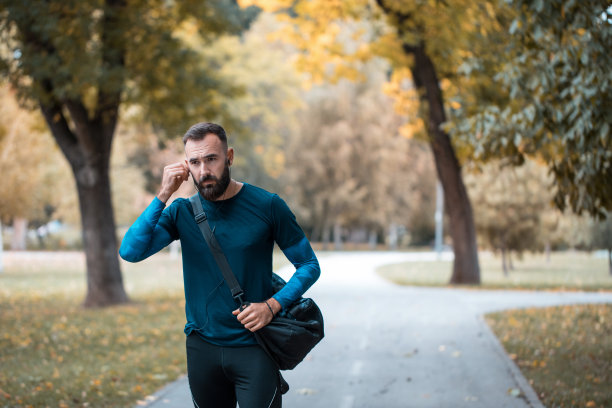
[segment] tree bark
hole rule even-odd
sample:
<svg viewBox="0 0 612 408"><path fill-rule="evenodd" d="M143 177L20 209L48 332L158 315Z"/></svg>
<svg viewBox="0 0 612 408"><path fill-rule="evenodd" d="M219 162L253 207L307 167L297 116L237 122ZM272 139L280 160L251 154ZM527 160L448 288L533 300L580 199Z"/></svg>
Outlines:
<svg viewBox="0 0 612 408"><path fill-rule="evenodd" d="M428 111L428 131L432 150L439 179L444 190L445 202L445 209L449 215L450 227L450 233L453 243L454 257L453 271L450 282L456 284L480 284L480 272L477 249L475 228L471 204L462 178L461 169L453 148L449 135L441 129L441 125L446 121L442 94L434 65L425 51L424 44L416 47L404 45L405 51L414 55L414 64L411 70L417 89L426 91L422 94L422 101L426 103Z"/></svg>
<svg viewBox="0 0 612 408"><path fill-rule="evenodd" d="M84 303L85 307L100 307L127 302L128 299L124 289L117 252L117 243L115 229L114 215L111 201L110 182L108 170L102 166L97 168L91 167L80 170L84 172L92 172L88 175L94 180L81 181L77 176L77 186L82 222L82 228L83 242L86 256L87 274L87 293Z"/></svg>

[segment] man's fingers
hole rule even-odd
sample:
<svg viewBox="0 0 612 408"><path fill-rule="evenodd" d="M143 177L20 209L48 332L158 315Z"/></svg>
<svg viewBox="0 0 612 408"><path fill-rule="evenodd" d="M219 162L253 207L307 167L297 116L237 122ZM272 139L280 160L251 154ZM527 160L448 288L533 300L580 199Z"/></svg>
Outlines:
<svg viewBox="0 0 612 408"><path fill-rule="evenodd" d="M185 163L181 162L177 162L179 163L174 163L165 167L164 172L171 176L181 176L181 178L186 180L188 178L189 172L187 167Z"/></svg>

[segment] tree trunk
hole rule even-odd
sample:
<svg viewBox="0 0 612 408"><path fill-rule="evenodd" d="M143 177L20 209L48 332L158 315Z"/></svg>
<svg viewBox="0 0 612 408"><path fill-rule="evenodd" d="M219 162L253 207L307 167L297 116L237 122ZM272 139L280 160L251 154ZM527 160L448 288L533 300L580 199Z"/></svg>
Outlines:
<svg viewBox="0 0 612 408"><path fill-rule="evenodd" d="M512 271L515 269L513 263L511 254L511 250L508 250L508 262L509 270L513 270Z"/></svg>
<svg viewBox="0 0 612 408"><path fill-rule="evenodd" d="M477 249L475 228L471 204L464 184L462 179L461 170L448 134L441 129L441 125L446 121L442 94L434 65L425 51L424 43L417 47L404 45L405 52L414 55L414 65L411 70L416 87L421 90L425 90L421 101L426 103L428 114L428 131L432 150L439 179L444 189L445 203L445 208L449 216L450 226L450 234L452 238L454 254L453 272L450 282L456 284L480 284L480 272Z"/></svg>
<svg viewBox="0 0 612 408"><path fill-rule="evenodd" d="M111 106L90 118L86 108L77 101L64 101L76 130L71 129L59 103L41 104L41 109L54 137L71 166L75 178L81 215L83 243L86 257L87 275L87 292L84 302L84 307L100 307L127 302L128 298L124 289L118 257L114 215L112 205L109 172L111 149L117 118L119 98L114 99L100 93L100 106Z"/></svg>
<svg viewBox="0 0 612 408"><path fill-rule="evenodd" d="M338 251L339 251L343 249L342 235L342 227L338 222L334 223L333 231L334 249Z"/></svg>
<svg viewBox="0 0 612 408"><path fill-rule="evenodd" d="M609 270L609 274L612 275L612 248L609 247L608 250L608 256Z"/></svg>
<svg viewBox="0 0 612 408"><path fill-rule="evenodd" d="M328 250L328 246L330 241L331 232L330 234L330 226L326 222L323 227L322 236L322 249L324 250Z"/></svg>
<svg viewBox="0 0 612 408"><path fill-rule="evenodd" d="M421 101L428 112L428 132L439 179L444 189L445 201L445 209L449 215L450 227L450 233L453 243L454 257L453 271L450 282L457 283L476 284L480 283L480 272L476 241L476 235L472 209L461 174L461 170L449 137L440 127L446 120L442 94L435 67L425 50L424 41L417 45L405 42L401 45L405 53L414 57L414 62L411 69L416 88L420 91ZM402 13L397 7L392 7L383 0L375 1L386 14L394 18L400 39L404 38L410 34L405 32L405 27L415 27L411 22L411 15Z"/></svg>
<svg viewBox="0 0 612 408"><path fill-rule="evenodd" d="M127 302L128 298L124 290L117 252L117 244L113 209L111 199L110 183L108 169L89 167L81 170L82 173L89 173L88 177L92 178L84 182L77 177L77 187L81 214L83 243L86 255L87 275L87 293L84 302L85 307L100 307Z"/></svg>
<svg viewBox="0 0 612 408"><path fill-rule="evenodd" d="M18 251L22 251L26 250L26 242L28 227L28 220L24 218L15 218L13 221L13 235L11 241L11 250Z"/></svg>
<svg viewBox="0 0 612 408"><path fill-rule="evenodd" d="M502 268L504 276L507 277L509 276L508 272L508 268L506 258L506 252L505 248L501 248L502 262Z"/></svg>
<svg viewBox="0 0 612 408"><path fill-rule="evenodd" d="M369 232L368 239L368 243L370 250L375 250L377 247L377 234L376 230L372 229Z"/></svg>
<svg viewBox="0 0 612 408"><path fill-rule="evenodd" d="M397 228L396 224L393 222L389 225L388 246L390 250L397 250L398 246L399 236L398 238Z"/></svg>

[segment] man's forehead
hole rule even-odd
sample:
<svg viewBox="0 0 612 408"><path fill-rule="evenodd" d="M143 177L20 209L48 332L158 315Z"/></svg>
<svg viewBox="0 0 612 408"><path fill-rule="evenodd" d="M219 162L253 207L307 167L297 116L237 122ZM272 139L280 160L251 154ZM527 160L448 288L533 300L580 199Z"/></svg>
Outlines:
<svg viewBox="0 0 612 408"><path fill-rule="evenodd" d="M223 144L217 136L213 134L209 134L202 139L198 140L189 139L185 145L185 154L187 158L194 157L199 157L215 155L223 155L225 151Z"/></svg>

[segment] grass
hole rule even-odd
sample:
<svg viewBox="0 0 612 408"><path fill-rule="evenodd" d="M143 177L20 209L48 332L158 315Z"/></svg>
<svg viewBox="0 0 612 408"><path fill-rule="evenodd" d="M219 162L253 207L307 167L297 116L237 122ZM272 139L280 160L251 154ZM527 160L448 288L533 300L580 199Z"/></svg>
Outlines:
<svg viewBox="0 0 612 408"><path fill-rule="evenodd" d="M85 309L81 307L85 291L85 262L82 252L68 253L4 253L5 269L0 278L0 407L130 407L143 400L162 386L186 372L183 328L185 323L181 260L164 252L137 264L122 263L125 286L131 298L130 304L101 309ZM282 256L275 256L275 269L286 262Z"/></svg>
<svg viewBox="0 0 612 408"><path fill-rule="evenodd" d="M612 290L612 277L608 272L608 265L606 259L597 258L588 253L576 252L565 252L563 253L553 253L549 261L542 255L527 255L521 260L514 260L515 269L510 271L508 277L504 276L501 265L501 258L487 254L480 254L481 278L481 285L474 287L494 289L513 289L593 290ZM379 268L378 273L385 278L402 285L434 286L447 286L452 272L452 261L437 261L435 262L412 262L390 265Z"/></svg>
<svg viewBox="0 0 612 408"><path fill-rule="evenodd" d="M176 379L185 369L182 300L181 296L136 298L131 304L98 310L85 310L79 306L79 301L62 296L32 297L2 300L0 319L3 331L0 341L0 406L13 407L129 407L167 382Z"/></svg>
<svg viewBox="0 0 612 408"><path fill-rule="evenodd" d="M612 407L612 305L606 305L581 305L507 311L487 315L486 320L529 381L546 407Z"/></svg>

